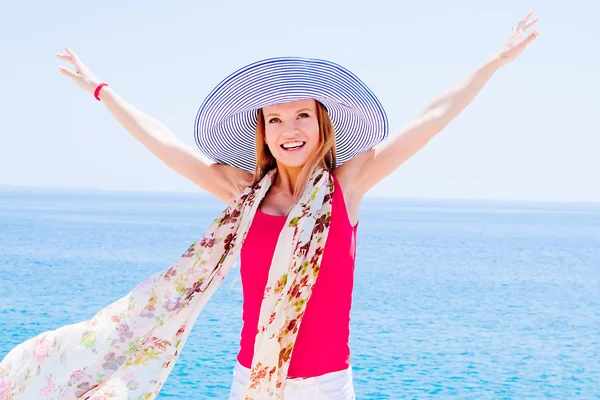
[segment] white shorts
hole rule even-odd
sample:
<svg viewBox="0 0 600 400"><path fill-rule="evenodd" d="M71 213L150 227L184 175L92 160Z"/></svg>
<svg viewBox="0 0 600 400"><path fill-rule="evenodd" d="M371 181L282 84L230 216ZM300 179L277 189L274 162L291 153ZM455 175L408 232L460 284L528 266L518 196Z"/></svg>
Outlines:
<svg viewBox="0 0 600 400"><path fill-rule="evenodd" d="M288 378L286 381L286 387L284 393L284 400L355 400L351 365L348 369L329 373L315 377L305 378ZM233 373L233 382L230 393L229 400L242 400L243 392L246 383L249 378L251 370L243 366L237 361Z"/></svg>

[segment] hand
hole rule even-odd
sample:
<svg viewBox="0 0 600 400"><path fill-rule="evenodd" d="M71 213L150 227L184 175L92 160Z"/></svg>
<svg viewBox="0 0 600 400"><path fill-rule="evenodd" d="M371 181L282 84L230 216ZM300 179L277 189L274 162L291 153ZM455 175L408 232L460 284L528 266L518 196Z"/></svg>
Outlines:
<svg viewBox="0 0 600 400"><path fill-rule="evenodd" d="M507 42L495 53L494 57L503 65L514 60L522 53L526 46L530 43L539 35L539 31L536 29L532 32L524 39L523 38L527 29L540 19L537 17L528 22L527 21L533 12L530 9L525 16L511 32L510 36Z"/></svg>
<svg viewBox="0 0 600 400"><path fill-rule="evenodd" d="M93 93L101 81L97 79L89 69L69 47L65 46L65 49L68 54L63 54L57 53L57 57L62 60L70 63L75 67L75 72L63 66L59 66L59 71L66 76L70 77L77 85L88 92Z"/></svg>

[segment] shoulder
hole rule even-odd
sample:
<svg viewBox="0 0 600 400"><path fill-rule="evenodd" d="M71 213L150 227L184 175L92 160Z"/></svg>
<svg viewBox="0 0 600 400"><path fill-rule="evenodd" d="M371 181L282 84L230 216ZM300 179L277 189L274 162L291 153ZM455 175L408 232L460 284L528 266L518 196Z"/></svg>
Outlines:
<svg viewBox="0 0 600 400"><path fill-rule="evenodd" d="M334 170L334 174L337 178L338 182L341 187L345 197L348 199L350 197L362 199L366 192L358 179L361 168L368 159L372 157L371 151L358 155L349 160L338 167Z"/></svg>
<svg viewBox="0 0 600 400"><path fill-rule="evenodd" d="M253 178L253 174L239 168L224 164L216 163L210 166L221 175L224 182L228 189L226 196L222 200L227 204L228 204L247 187L251 185Z"/></svg>
<svg viewBox="0 0 600 400"><path fill-rule="evenodd" d="M336 168L333 172L342 191L348 216L352 226L356 226L359 219L359 213L360 205L365 194L363 187L357 179L359 171L363 164L371 156L368 152L354 157L340 166Z"/></svg>

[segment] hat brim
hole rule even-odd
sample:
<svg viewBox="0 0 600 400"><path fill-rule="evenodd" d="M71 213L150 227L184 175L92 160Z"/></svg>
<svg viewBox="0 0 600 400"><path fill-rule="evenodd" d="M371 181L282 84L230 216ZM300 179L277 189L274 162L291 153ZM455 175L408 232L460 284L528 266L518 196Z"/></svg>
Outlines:
<svg viewBox="0 0 600 400"><path fill-rule="evenodd" d="M247 65L231 74L212 90L200 107L195 120L195 139L200 151L215 162L234 166L250 172L254 172L256 161L255 141L258 109L269 106L314 98L326 107L334 128L337 166L371 149L388 136L388 120L383 107L368 87L348 70L330 61L296 57L280 57L263 60Z"/></svg>

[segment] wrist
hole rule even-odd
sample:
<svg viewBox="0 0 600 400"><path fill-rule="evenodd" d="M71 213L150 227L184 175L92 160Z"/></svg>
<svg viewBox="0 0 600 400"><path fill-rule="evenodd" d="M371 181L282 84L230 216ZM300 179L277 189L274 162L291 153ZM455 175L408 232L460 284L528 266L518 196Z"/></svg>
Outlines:
<svg viewBox="0 0 600 400"><path fill-rule="evenodd" d="M98 81L94 83L94 89L93 94L96 99L96 100L101 101L103 98L103 94L107 94L106 93L108 89L108 84L104 82Z"/></svg>
<svg viewBox="0 0 600 400"><path fill-rule="evenodd" d="M498 69L507 63L507 60L499 53L495 53L484 63L484 67L487 69L496 70Z"/></svg>

